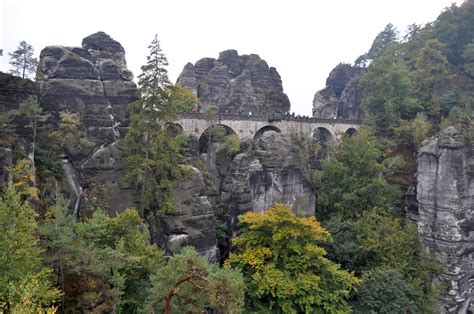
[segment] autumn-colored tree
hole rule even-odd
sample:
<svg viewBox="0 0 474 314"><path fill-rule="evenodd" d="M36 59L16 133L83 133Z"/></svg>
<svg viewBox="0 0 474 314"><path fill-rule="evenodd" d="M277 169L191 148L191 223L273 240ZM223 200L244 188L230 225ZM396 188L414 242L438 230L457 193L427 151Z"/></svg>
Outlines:
<svg viewBox="0 0 474 314"><path fill-rule="evenodd" d="M300 312L305 313L319 312L330 313L346 313L351 311L346 298L359 281L354 275L340 268L338 264L333 263L325 257L326 251L319 245L332 240L329 234L314 217L299 218L292 213L288 205L277 204L265 213L257 213L249 212L239 217L241 225L239 236L233 240L235 252L231 253L225 264L242 270L247 287L246 304L249 310L257 311L261 310L288 313Z"/></svg>

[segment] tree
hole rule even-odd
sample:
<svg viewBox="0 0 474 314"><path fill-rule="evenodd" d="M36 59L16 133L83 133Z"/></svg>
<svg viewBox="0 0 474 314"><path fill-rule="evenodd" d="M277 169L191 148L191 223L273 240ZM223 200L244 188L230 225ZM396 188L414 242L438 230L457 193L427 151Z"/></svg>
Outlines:
<svg viewBox="0 0 474 314"><path fill-rule="evenodd" d="M9 64L13 67L10 72L10 73L21 76L23 79L28 77L30 73L35 73L38 65L38 60L35 58L33 58L34 51L33 47L24 41L20 41L18 48L12 53L8 53L11 59Z"/></svg>
<svg viewBox="0 0 474 314"><path fill-rule="evenodd" d="M57 129L49 133L48 137L52 140L52 145L53 151L75 155L88 149L94 146L94 143L88 140L87 135L79 116L77 113L60 112L60 118Z"/></svg>
<svg viewBox="0 0 474 314"><path fill-rule="evenodd" d="M16 113L16 116L22 119L22 118L26 120L22 125L22 128L26 128L31 129L31 146L28 152L28 158L31 162L34 170L35 166L35 154L37 137L38 129L38 123L43 122L47 120L49 116L48 114L44 114L42 108L35 97L29 97L24 101L20 104L19 108Z"/></svg>
<svg viewBox="0 0 474 314"><path fill-rule="evenodd" d="M418 102L413 96L413 84L407 68L403 61L397 61L388 56L384 56L373 62L368 69L367 73L363 77L360 82L362 89L362 104L369 115L369 120L373 121L375 132L380 135L390 135L400 119L409 119L414 117L418 111L423 109Z"/></svg>
<svg viewBox="0 0 474 314"><path fill-rule="evenodd" d="M312 312L343 313L349 312L350 308L346 300L349 294L359 281L354 275L340 268L338 264L333 263L325 257L326 252L320 245L332 240L329 234L314 217L298 218L292 213L288 205L277 204L265 213L257 213L249 212L239 217L242 228L238 237L233 240L235 252L230 254L225 264L242 270L247 287L246 302L250 310L261 310L288 313L301 312L308 313Z"/></svg>
<svg viewBox="0 0 474 314"><path fill-rule="evenodd" d="M174 205L171 195L174 180L183 176L183 168L179 166L184 162L178 142L166 131L166 126L175 122L178 118L178 114L183 102L175 100L180 97L173 97L173 90L169 81L166 68L168 62L160 47L159 41L156 35L149 47L150 53L147 57L147 63L141 67L142 72L139 76L138 86L139 99L130 106L130 127L124 140L125 156L125 161L127 168L126 183L135 185L140 191L140 214L143 218L145 209L155 208L161 212L168 212L174 210Z"/></svg>
<svg viewBox="0 0 474 314"><path fill-rule="evenodd" d="M29 313L55 310L49 307L59 298L60 294L58 290L51 287L52 283L50 279L51 270L43 267L41 257L42 251L39 245L39 239L36 233L37 225L35 219L36 213L27 203L21 200L21 195L15 191L14 186L8 186L0 200L0 227L2 231L0 235L0 313Z"/></svg>
<svg viewBox="0 0 474 314"><path fill-rule="evenodd" d="M394 164L387 161L383 162L383 152L378 142L369 129L362 128L357 134L351 137L344 136L340 144L327 161L323 161L322 170L318 173L317 178L319 189L317 201L317 217L325 222L329 217L339 215L343 220L360 216L363 211L376 207L386 212L391 209L398 194L398 188L387 181L398 167L390 169L389 165ZM393 160L398 164L402 161L398 158Z"/></svg>
<svg viewBox="0 0 474 314"><path fill-rule="evenodd" d="M198 255L196 251L190 247L186 247L178 254L170 258L168 262L157 269L151 280L152 286L149 291L149 298L147 304L147 309L152 312L165 313L176 313L205 312L210 309L214 309L219 313L238 313L243 303L243 292L245 288L242 276L238 271L227 268L218 268L218 266L210 263L204 258Z"/></svg>
<svg viewBox="0 0 474 314"><path fill-rule="evenodd" d="M398 35L399 33L395 26L390 23L385 26L383 31L378 34L373 42L371 47L369 51L365 54L358 57L355 62L355 66L365 66L367 63L377 59L383 55L386 51L394 45L398 43Z"/></svg>
<svg viewBox="0 0 474 314"><path fill-rule="evenodd" d="M64 312L72 311L85 312L91 311L102 312L112 311L128 313L137 313L141 311L146 297L145 291L149 288L149 277L162 261L162 252L148 242L149 234L147 229L137 212L132 209L128 209L112 218L101 211L95 212L91 218L78 221L68 213L68 206L66 201L57 195L55 205L50 209L45 220L42 224L40 230L46 252L46 259L55 272L58 285L64 293L61 307Z"/></svg>
<svg viewBox="0 0 474 314"><path fill-rule="evenodd" d="M441 86L446 82L449 77L448 62L443 50L445 47L442 43L436 40L428 40L415 57L415 70L412 75L413 75L416 89L416 95L427 114L434 118L438 118L440 111L440 105L438 92Z"/></svg>
<svg viewBox="0 0 474 314"><path fill-rule="evenodd" d="M357 295L357 299L354 305L354 313L418 313L417 300L418 296L415 289L403 278L401 274L394 270L390 269L378 269L364 274L363 279L363 283L360 290Z"/></svg>

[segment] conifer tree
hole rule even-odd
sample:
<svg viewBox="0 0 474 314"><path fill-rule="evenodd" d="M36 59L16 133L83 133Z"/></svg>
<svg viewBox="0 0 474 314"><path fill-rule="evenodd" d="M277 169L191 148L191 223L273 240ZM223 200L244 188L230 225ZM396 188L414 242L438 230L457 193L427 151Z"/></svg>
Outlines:
<svg viewBox="0 0 474 314"><path fill-rule="evenodd" d="M163 212L172 211L174 207L171 195L174 179L182 176L183 171L180 165L184 161L177 142L166 130L166 126L175 122L178 118L178 111L180 107L180 102L173 101L173 89L168 78L166 67L168 62L160 47L160 43L156 35L149 47L150 53L147 57L147 63L141 67L142 72L139 76L138 86L139 99L131 105L130 126L124 141L125 151L125 160L128 170L125 180L127 184L134 184L136 188L140 190L140 215L144 216L144 210L153 208Z"/></svg>
<svg viewBox="0 0 474 314"><path fill-rule="evenodd" d="M18 47L13 53L8 53L11 59L10 63L13 67L10 71L12 74L20 76L23 78L27 78L30 73L34 73L38 65L38 60L33 57L34 50L32 46L24 41L21 41Z"/></svg>

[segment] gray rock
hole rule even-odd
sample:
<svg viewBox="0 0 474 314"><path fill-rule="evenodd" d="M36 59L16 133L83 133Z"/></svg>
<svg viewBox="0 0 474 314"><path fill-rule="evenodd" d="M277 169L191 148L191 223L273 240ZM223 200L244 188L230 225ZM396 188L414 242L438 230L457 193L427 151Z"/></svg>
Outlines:
<svg viewBox="0 0 474 314"><path fill-rule="evenodd" d="M256 54L239 56L236 50L228 50L220 53L218 59L206 58L197 61L194 67L190 62L185 66L178 79L178 83L191 89L200 99L204 104L204 109L211 105L218 106L223 113L226 109L230 114L246 113L251 112L255 115L269 115L277 112L281 113L289 111L290 103L287 95L283 93L282 81L276 69L270 66Z"/></svg>
<svg viewBox="0 0 474 314"><path fill-rule="evenodd" d="M174 198L176 206L176 212L165 215L161 215L151 214L147 219L150 223L150 231L154 242L163 243L168 252L173 253L177 252L183 247L189 245L195 247L200 254L207 257L211 261L218 261L218 256L217 241L216 237L214 215L206 194L206 188L201 174L197 168L191 168L189 176L190 177L176 183L177 188L174 192Z"/></svg>
<svg viewBox="0 0 474 314"><path fill-rule="evenodd" d="M264 133L256 139L250 156L246 153L240 153L234 157L227 176L222 180L220 203L231 218L230 224L233 231L237 229L237 216L251 210L255 212L263 212L272 207L278 202L291 204L294 212L299 215L313 215L315 208L315 190L304 174L299 162L292 152L293 144L289 138L279 133L269 131Z"/></svg>
<svg viewBox="0 0 474 314"><path fill-rule="evenodd" d="M366 70L366 68L352 67L348 64L341 63L332 70L326 82L326 87L315 94L313 101L313 116L320 118L336 118L354 120L359 120L363 118L364 113L361 104L362 93L359 84L359 80Z"/></svg>
<svg viewBox="0 0 474 314"><path fill-rule="evenodd" d="M45 110L51 113L53 121L57 122L61 111L80 114L82 126L87 132L88 140L95 144L87 151L67 151L69 165L79 173L72 177L79 178L73 185L79 184L80 188L71 186L65 190L75 191L71 197L77 199L84 198L80 203L82 208L99 206L112 214L135 205L133 193L121 185L124 169L121 157L120 139L124 136L122 129L128 125L127 112L128 105L137 99L135 82L131 81L133 76L126 66L124 48L102 31L84 38L82 47L49 46L43 49L40 55L40 63L37 74L37 81L40 88L40 100Z"/></svg>
<svg viewBox="0 0 474 314"><path fill-rule="evenodd" d="M461 313L462 309L474 310L474 305L469 303L473 295L474 279L474 218L473 213L474 187L473 174L470 168L474 161L471 154L465 146L463 137L453 126L442 131L438 138L433 138L425 142L418 155L418 173L417 198L419 205L417 218L418 230L427 249L437 257L443 267L443 271L439 279L448 288L440 293L442 306L441 313Z"/></svg>

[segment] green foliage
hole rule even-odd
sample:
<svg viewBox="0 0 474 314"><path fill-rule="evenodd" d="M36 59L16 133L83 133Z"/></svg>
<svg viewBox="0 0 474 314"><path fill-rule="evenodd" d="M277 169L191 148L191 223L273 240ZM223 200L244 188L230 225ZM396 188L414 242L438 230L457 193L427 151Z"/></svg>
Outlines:
<svg viewBox="0 0 474 314"><path fill-rule="evenodd" d="M464 61L464 69L470 76L474 78L474 43L470 43L465 46L463 50L462 57Z"/></svg>
<svg viewBox="0 0 474 314"><path fill-rule="evenodd" d="M432 125L428 121L426 115L419 112L414 120L401 120L399 126L395 130L395 134L399 142L403 144L411 146L415 149L420 146L423 140L427 138Z"/></svg>
<svg viewBox="0 0 474 314"><path fill-rule="evenodd" d="M238 271L227 268L218 269L217 265L211 264L204 258L198 255L196 251L190 247L186 247L180 253L173 256L168 261L157 268L151 280L152 286L149 291L149 297L147 301L147 311L155 313L163 313L205 312L209 309L213 309L219 313L239 313L243 303L243 293L245 288L242 276Z"/></svg>
<svg viewBox="0 0 474 314"><path fill-rule="evenodd" d="M398 40L398 36L399 32L397 30L395 26L390 23L386 25L383 31L379 33L373 42L371 47L369 51L365 54L358 57L355 61L355 66L365 66L369 62L377 59L383 55L390 48L397 44Z"/></svg>
<svg viewBox="0 0 474 314"><path fill-rule="evenodd" d="M112 219L101 211L96 211L91 218L77 222L68 212L67 203L58 195L55 206L51 208L41 227L41 234L44 239L43 244L46 249L47 262L53 267L64 295L62 306L62 311L91 311L104 312L114 309L128 313L137 313L141 311L146 295L142 292L149 288L149 277L162 261L162 253L152 245L148 244L149 233L146 227L136 211L129 208Z"/></svg>
<svg viewBox="0 0 474 314"><path fill-rule="evenodd" d="M166 126L174 123L178 118L178 111L190 106L195 100L186 89L179 87L172 87L168 79L166 67L168 63L166 57L162 52L156 35L149 47L150 53L147 57L147 63L141 67L142 72L139 76L138 89L140 98L130 106L130 126L124 141L125 155L124 159L127 167L126 183L134 186L141 191L140 204L140 214L144 216L144 210L157 210L162 213L171 212L175 209L171 193L174 187L174 180L183 176L183 168L179 166L184 163L183 151L174 137L166 131Z"/></svg>
<svg viewBox="0 0 474 314"><path fill-rule="evenodd" d="M422 108L413 96L413 84L406 66L402 61L394 61L390 56L385 56L370 65L367 73L363 77L360 82L363 92L362 103L374 124L376 134L391 134L399 119L409 119L415 117L416 113Z"/></svg>
<svg viewBox="0 0 474 314"><path fill-rule="evenodd" d="M226 136L225 136L223 149L225 150L227 154L232 156L236 154L240 151L240 140L237 134L231 134Z"/></svg>
<svg viewBox="0 0 474 314"><path fill-rule="evenodd" d="M226 264L242 270L247 286L246 302L249 309L255 311L261 310L287 313L304 312L344 313L349 312L350 308L346 300L348 295L359 281L353 274L347 272L325 257L326 252L320 245L331 240L331 236L313 217L299 218L292 214L289 206L276 203L275 207L262 214L250 212L239 217L242 226L239 237L233 240L236 251L230 254Z"/></svg>
<svg viewBox="0 0 474 314"><path fill-rule="evenodd" d="M9 62L12 67L10 71L13 75L21 76L23 78L27 78L31 73L35 73L38 65L38 60L33 57L34 52L34 48L30 45L24 41L21 41L18 46L16 50L9 54L11 60Z"/></svg>
<svg viewBox="0 0 474 314"><path fill-rule="evenodd" d="M0 312L29 313L51 310L50 305L60 297L59 291L51 287L50 272L49 268L43 268L41 259L42 251L39 246L39 239L36 234L37 225L35 219L36 213L28 204L22 201L21 196L13 187L9 185L0 199L0 227L2 231L0 235Z"/></svg>
<svg viewBox="0 0 474 314"><path fill-rule="evenodd" d="M344 219L357 217L365 210L377 207L384 211L390 210L398 194L398 188L386 182L396 169L390 169L387 163L382 163L383 153L377 140L368 129L361 129L356 135L343 137L338 147L327 160L322 162L322 168L317 177L319 188L317 203L317 215L322 221L333 215L339 215Z"/></svg>
<svg viewBox="0 0 474 314"><path fill-rule="evenodd" d="M58 124L58 128L54 131L50 132L48 136L52 143L54 151L59 152L63 151L69 154L74 154L78 152L83 152L93 147L94 143L88 140L86 132L77 113L60 112L60 120Z"/></svg>
<svg viewBox="0 0 474 314"><path fill-rule="evenodd" d="M365 273L363 277L363 283L358 293L358 297L354 307L354 313L366 314L367 313L418 313L418 307L416 303L417 295L415 290L402 276L399 272L389 269L376 269L376 270Z"/></svg>

